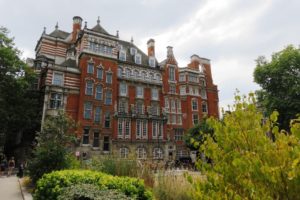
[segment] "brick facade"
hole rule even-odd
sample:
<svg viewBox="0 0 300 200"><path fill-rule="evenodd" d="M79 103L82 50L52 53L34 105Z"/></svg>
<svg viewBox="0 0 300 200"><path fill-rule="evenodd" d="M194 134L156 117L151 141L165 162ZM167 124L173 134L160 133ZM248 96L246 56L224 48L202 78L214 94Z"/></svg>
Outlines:
<svg viewBox="0 0 300 200"><path fill-rule="evenodd" d="M171 47L167 47L167 58L159 63L155 57L155 41L151 38L147 43L148 51L146 55L134 43L121 40L117 35L111 35L101 27L99 18L95 27L89 29L86 24L82 28L82 19L76 15L73 19L73 29L71 33L60 31L57 25L54 31L48 34L44 31L36 47L35 69L39 76L38 87L44 94L43 121L47 115L55 115L59 109L65 110L79 125L76 133L81 143L78 150L92 155L103 154L111 154L122 157L136 157L142 159L156 159L165 160L188 156L188 152L182 139L183 134L196 123L207 116L219 117L218 104L218 91L217 86L213 84L210 61L193 54L191 62L187 67L179 67Z"/></svg>

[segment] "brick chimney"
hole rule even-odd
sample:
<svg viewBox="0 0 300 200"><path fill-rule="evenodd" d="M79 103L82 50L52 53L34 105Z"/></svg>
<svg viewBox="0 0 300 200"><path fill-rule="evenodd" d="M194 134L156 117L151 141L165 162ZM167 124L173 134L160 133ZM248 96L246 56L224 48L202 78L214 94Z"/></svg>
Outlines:
<svg viewBox="0 0 300 200"><path fill-rule="evenodd" d="M147 43L148 51L148 56L156 57L155 56L155 43L154 39L149 39Z"/></svg>
<svg viewBox="0 0 300 200"><path fill-rule="evenodd" d="M78 16L74 16L73 19L73 24L72 39L73 43L77 38L77 34L81 29L82 22L82 18Z"/></svg>
<svg viewBox="0 0 300 200"><path fill-rule="evenodd" d="M193 69L199 71L199 67L201 62L201 58L197 55L195 54L191 56L191 62L192 63L188 64L188 67Z"/></svg>

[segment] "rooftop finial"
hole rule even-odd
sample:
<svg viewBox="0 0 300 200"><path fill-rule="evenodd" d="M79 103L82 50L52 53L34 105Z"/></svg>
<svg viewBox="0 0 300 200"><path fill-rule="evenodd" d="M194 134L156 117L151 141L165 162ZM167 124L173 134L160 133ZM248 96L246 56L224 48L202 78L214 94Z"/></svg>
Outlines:
<svg viewBox="0 0 300 200"><path fill-rule="evenodd" d="M116 33L116 37L119 38L119 30L117 30Z"/></svg>
<svg viewBox="0 0 300 200"><path fill-rule="evenodd" d="M100 17L98 16L97 23L99 26L100 22Z"/></svg>
<svg viewBox="0 0 300 200"><path fill-rule="evenodd" d="M85 21L85 25L84 27L86 30L87 26L87 21Z"/></svg>
<svg viewBox="0 0 300 200"><path fill-rule="evenodd" d="M131 39L131 43L133 43L134 42L133 37L132 35Z"/></svg>
<svg viewBox="0 0 300 200"><path fill-rule="evenodd" d="M43 34L46 34L46 27L44 27L43 30Z"/></svg>
<svg viewBox="0 0 300 200"><path fill-rule="evenodd" d="M57 31L58 29L58 23L57 21L55 28Z"/></svg>

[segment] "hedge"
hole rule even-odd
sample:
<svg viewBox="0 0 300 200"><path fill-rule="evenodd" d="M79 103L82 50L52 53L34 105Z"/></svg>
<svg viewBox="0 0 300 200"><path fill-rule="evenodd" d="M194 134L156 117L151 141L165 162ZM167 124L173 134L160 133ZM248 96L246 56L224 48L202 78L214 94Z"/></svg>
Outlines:
<svg viewBox="0 0 300 200"><path fill-rule="evenodd" d="M125 194L115 190L99 190L99 187L91 184L77 184L69 187L67 187L63 189L61 194L58 196L58 200L108 200L132 200L132 198L126 196Z"/></svg>
<svg viewBox="0 0 300 200"><path fill-rule="evenodd" d="M62 192L63 188L68 187L72 185L79 184L91 184L99 187L99 190L108 190L112 189L117 190L134 199L141 200L152 200L152 193L145 188L143 180L138 179L134 178L124 177L120 177L114 176L99 172L87 170L63 170L61 171L55 171L45 175L37 182L36 189L34 195L34 200L57 200L57 198Z"/></svg>

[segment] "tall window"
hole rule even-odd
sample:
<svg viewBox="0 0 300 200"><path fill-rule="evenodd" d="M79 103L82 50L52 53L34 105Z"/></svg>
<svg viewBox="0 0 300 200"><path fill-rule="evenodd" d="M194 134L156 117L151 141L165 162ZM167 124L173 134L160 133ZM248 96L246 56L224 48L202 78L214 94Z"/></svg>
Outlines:
<svg viewBox="0 0 300 200"><path fill-rule="evenodd" d="M135 63L137 64L141 64L141 55L140 54L136 54L135 57Z"/></svg>
<svg viewBox="0 0 300 200"><path fill-rule="evenodd" d="M91 119L92 117L92 103L90 102L85 102L84 105L84 119Z"/></svg>
<svg viewBox="0 0 300 200"><path fill-rule="evenodd" d="M102 85L97 85L96 88L96 95L95 96L96 100L102 100L102 96L103 92Z"/></svg>
<svg viewBox="0 0 300 200"><path fill-rule="evenodd" d="M157 121L153 120L152 123L152 137L153 139L162 138L163 134L163 127L161 122L159 121Z"/></svg>
<svg viewBox="0 0 300 200"><path fill-rule="evenodd" d="M151 105L151 109L150 113L153 115L158 116L160 114L159 110L159 106L155 104L153 104Z"/></svg>
<svg viewBox="0 0 300 200"><path fill-rule="evenodd" d="M154 148L153 151L153 158L156 159L163 159L163 152L161 148Z"/></svg>
<svg viewBox="0 0 300 200"><path fill-rule="evenodd" d="M132 47L130 49L130 53L131 55L135 55L137 53L137 49L136 49Z"/></svg>
<svg viewBox="0 0 300 200"><path fill-rule="evenodd" d="M86 82L85 94L88 95L93 95L93 82L94 81L88 80Z"/></svg>
<svg viewBox="0 0 300 200"><path fill-rule="evenodd" d="M150 81L154 80L154 74L152 73L149 74Z"/></svg>
<svg viewBox="0 0 300 200"><path fill-rule="evenodd" d="M110 150L109 145L110 147L109 136L104 136L103 145L103 151L109 151Z"/></svg>
<svg viewBox="0 0 300 200"><path fill-rule="evenodd" d="M155 58L153 57L149 57L149 64L151 67L155 67Z"/></svg>
<svg viewBox="0 0 300 200"><path fill-rule="evenodd" d="M172 121L172 124L176 124L177 123L176 120L176 115L174 114L171 115L172 119L171 117Z"/></svg>
<svg viewBox="0 0 300 200"><path fill-rule="evenodd" d="M123 113L127 113L128 109L128 105L126 100L122 99L120 99L119 102L119 107L118 112Z"/></svg>
<svg viewBox="0 0 300 200"><path fill-rule="evenodd" d="M136 121L136 138L139 139L141 138L146 139L148 138L148 121L146 120L139 119L137 120Z"/></svg>
<svg viewBox="0 0 300 200"><path fill-rule="evenodd" d="M125 50L121 50L119 53L119 59L122 61L126 61L126 54Z"/></svg>
<svg viewBox="0 0 300 200"><path fill-rule="evenodd" d="M186 86L180 86L180 95L185 95L186 93Z"/></svg>
<svg viewBox="0 0 300 200"><path fill-rule="evenodd" d="M198 78L197 74L189 73L188 78L190 82L193 82L198 83Z"/></svg>
<svg viewBox="0 0 300 200"><path fill-rule="evenodd" d="M99 140L99 131L95 131L94 133L93 142L93 147L99 147L100 146L99 143L100 145Z"/></svg>
<svg viewBox="0 0 300 200"><path fill-rule="evenodd" d="M141 147L137 148L137 159L146 159L146 157L147 157L145 148Z"/></svg>
<svg viewBox="0 0 300 200"><path fill-rule="evenodd" d="M87 70L88 75L89 74L93 74L94 72L94 64L92 63L88 63Z"/></svg>
<svg viewBox="0 0 300 200"><path fill-rule="evenodd" d="M146 80L147 76L147 74L144 70L141 74L143 80Z"/></svg>
<svg viewBox="0 0 300 200"><path fill-rule="evenodd" d="M175 94L176 92L176 86L175 85L171 85L169 86L170 90L169 88L170 91L168 91L172 94Z"/></svg>
<svg viewBox="0 0 300 200"><path fill-rule="evenodd" d="M192 115L193 117L193 124L195 125L199 123L199 118L198 114L194 114Z"/></svg>
<svg viewBox="0 0 300 200"><path fill-rule="evenodd" d="M97 78L100 80L104 79L103 78L103 69L101 68L97 68Z"/></svg>
<svg viewBox="0 0 300 200"><path fill-rule="evenodd" d="M119 93L120 91L120 96L127 96L127 84L123 83L120 83L120 89Z"/></svg>
<svg viewBox="0 0 300 200"><path fill-rule="evenodd" d="M124 139L122 138L126 137L124 138L130 138L131 128L130 130L131 126L131 120L128 118L119 118L118 121L118 138Z"/></svg>
<svg viewBox="0 0 300 200"><path fill-rule="evenodd" d="M207 113L208 111L207 107L207 103L205 102L203 102L202 105L202 111L203 113Z"/></svg>
<svg viewBox="0 0 300 200"><path fill-rule="evenodd" d="M123 75L123 68L122 67L118 67L118 77L122 77Z"/></svg>
<svg viewBox="0 0 300 200"><path fill-rule="evenodd" d="M144 96L144 88L141 86L137 86L136 89L136 97L139 98L143 98Z"/></svg>
<svg viewBox="0 0 300 200"><path fill-rule="evenodd" d="M136 103L136 110L137 114L144 114L144 106L143 102L139 101Z"/></svg>
<svg viewBox="0 0 300 200"><path fill-rule="evenodd" d="M120 158L128 158L128 154L129 152L128 148L124 147L120 148Z"/></svg>
<svg viewBox="0 0 300 200"><path fill-rule="evenodd" d="M179 115L177 117L177 124L181 125L182 123L182 117L183 116Z"/></svg>
<svg viewBox="0 0 300 200"><path fill-rule="evenodd" d="M111 72L107 72L106 75L106 83L111 84L112 84L112 73Z"/></svg>
<svg viewBox="0 0 300 200"><path fill-rule="evenodd" d="M104 126L106 128L110 128L110 113L108 112L105 113Z"/></svg>
<svg viewBox="0 0 300 200"><path fill-rule="evenodd" d="M101 107L96 107L95 109L94 122L96 123L100 123L101 119Z"/></svg>
<svg viewBox="0 0 300 200"><path fill-rule="evenodd" d="M89 144L89 128L84 128L82 144Z"/></svg>
<svg viewBox="0 0 300 200"><path fill-rule="evenodd" d="M156 88L152 88L151 92L152 98L152 100L158 100L159 96L158 98L158 89Z"/></svg>
<svg viewBox="0 0 300 200"><path fill-rule="evenodd" d="M202 99L207 99L207 94L205 89L201 89L201 95Z"/></svg>
<svg viewBox="0 0 300 200"><path fill-rule="evenodd" d="M165 98L165 103L164 101L165 105L165 108L168 112L169 108L169 99L167 98Z"/></svg>
<svg viewBox="0 0 300 200"><path fill-rule="evenodd" d="M177 108L177 112L180 113L181 113L181 100L179 99L176 100Z"/></svg>
<svg viewBox="0 0 300 200"><path fill-rule="evenodd" d="M110 90L106 90L105 99L105 104L107 105L111 105L112 103L112 91Z"/></svg>
<svg viewBox="0 0 300 200"><path fill-rule="evenodd" d="M194 111L198 111L198 103L197 99L192 99L192 110Z"/></svg>
<svg viewBox="0 0 300 200"><path fill-rule="evenodd" d="M170 65L169 70L169 80L171 81L175 81L175 67L171 67Z"/></svg>
<svg viewBox="0 0 300 200"><path fill-rule="evenodd" d="M53 109L59 109L61 107L62 103L62 94L58 93L52 93L51 95L50 104L50 108Z"/></svg>
<svg viewBox="0 0 300 200"><path fill-rule="evenodd" d="M52 84L54 85L63 86L63 74L61 73L54 72L53 75L53 79Z"/></svg>
<svg viewBox="0 0 300 200"><path fill-rule="evenodd" d="M176 111L176 107L175 100L173 99L171 99L171 112L175 113Z"/></svg>
<svg viewBox="0 0 300 200"><path fill-rule="evenodd" d="M139 71L138 70L134 70L134 78L138 79L140 76Z"/></svg>

